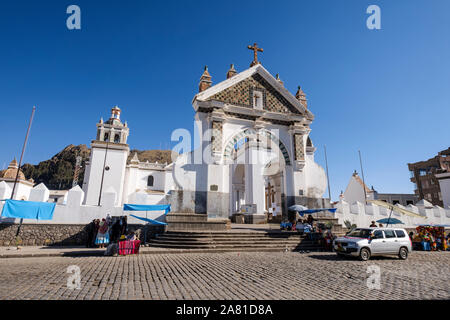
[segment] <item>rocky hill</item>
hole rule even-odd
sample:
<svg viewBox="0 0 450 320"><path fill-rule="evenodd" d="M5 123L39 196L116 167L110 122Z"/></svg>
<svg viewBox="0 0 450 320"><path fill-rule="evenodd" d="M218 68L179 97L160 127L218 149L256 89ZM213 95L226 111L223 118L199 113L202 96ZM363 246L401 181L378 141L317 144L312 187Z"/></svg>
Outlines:
<svg viewBox="0 0 450 320"><path fill-rule="evenodd" d="M74 170L77 156L81 156L82 160L79 174L78 183L81 187L84 177L85 163L89 160L90 150L85 144L76 146L71 144L55 155L51 159L43 161L36 165L29 164L25 164L21 167L26 179L33 178L36 184L43 182L50 190L66 190L71 188L74 174ZM145 161L163 163L171 163L171 150L139 150L135 149L130 151L128 162L136 151L140 161Z"/></svg>
<svg viewBox="0 0 450 320"><path fill-rule="evenodd" d="M142 151L135 149L131 150L130 149L130 153L128 157L128 162L130 161L136 152L137 152L138 156L138 159L142 162L148 161L151 162L165 163L169 164L172 163L172 152L173 154L173 160L174 158L175 160L178 155L177 153L173 152L170 150L146 150Z"/></svg>

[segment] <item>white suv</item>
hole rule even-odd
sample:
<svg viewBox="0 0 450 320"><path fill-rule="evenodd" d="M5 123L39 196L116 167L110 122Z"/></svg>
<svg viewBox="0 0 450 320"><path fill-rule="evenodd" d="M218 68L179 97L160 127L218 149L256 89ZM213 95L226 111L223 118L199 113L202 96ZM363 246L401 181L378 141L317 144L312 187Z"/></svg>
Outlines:
<svg viewBox="0 0 450 320"><path fill-rule="evenodd" d="M338 256L356 256L365 261L369 260L371 256L380 255L398 255L399 258L404 260L407 259L408 255L412 250L412 243L405 229L397 228L356 228L349 232L346 236L335 239L333 243L333 248Z"/></svg>

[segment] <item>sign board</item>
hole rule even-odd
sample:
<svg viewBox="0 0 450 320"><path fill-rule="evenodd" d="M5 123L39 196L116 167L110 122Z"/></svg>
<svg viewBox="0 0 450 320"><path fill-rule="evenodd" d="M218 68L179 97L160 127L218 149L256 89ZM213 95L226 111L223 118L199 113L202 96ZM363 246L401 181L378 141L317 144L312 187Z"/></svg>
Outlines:
<svg viewBox="0 0 450 320"><path fill-rule="evenodd" d="M241 205L241 213L248 214L256 214L256 204L244 204L246 205Z"/></svg>

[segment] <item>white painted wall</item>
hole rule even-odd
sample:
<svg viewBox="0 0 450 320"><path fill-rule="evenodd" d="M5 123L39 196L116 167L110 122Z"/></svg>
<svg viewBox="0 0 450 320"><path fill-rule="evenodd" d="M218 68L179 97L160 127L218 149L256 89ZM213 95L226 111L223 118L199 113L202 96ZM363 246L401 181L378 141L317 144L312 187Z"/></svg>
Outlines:
<svg viewBox="0 0 450 320"><path fill-rule="evenodd" d="M130 212L128 211L123 211L123 206L112 206L110 202L115 201L107 191L105 191L104 196L105 199L102 206L96 206L82 205L84 193L80 187L77 186L68 191L67 204L64 205L56 204L54 214L52 220L44 220L24 219L23 223L48 224L86 224L90 222L94 219L98 219L105 218L107 214L114 216L119 216L124 215L128 216L128 223L133 224L141 224L146 223L141 220L129 216ZM161 219L161 216L165 213L162 211L147 211L147 217L151 219ZM11 222L18 223L21 219L12 219L10 218L4 219L0 217L0 222ZM133 215L145 217L146 212L131 212ZM3 208L4 202L0 202L0 213Z"/></svg>
<svg viewBox="0 0 450 320"><path fill-rule="evenodd" d="M389 217L390 210L373 204L364 205L362 202L356 202L352 204L342 200L335 206L337 209L335 215L340 224L344 225L344 221L347 220L357 225L357 227L370 227L371 221L375 221ZM398 225L396 226L403 228L414 228L422 224L438 225L441 224L450 225L450 209L444 209L436 206L432 208L426 208L422 206L417 206L409 205L405 207L398 205L397 206L419 214L427 219L422 218L406 216L393 211L391 217L401 220L404 224Z"/></svg>
<svg viewBox="0 0 450 320"><path fill-rule="evenodd" d="M30 196L30 193L33 187L30 185L18 182L15 189L14 194L14 199L17 200L29 200ZM0 200L7 199L11 197L12 190L14 185L14 182L9 182L3 181L1 182L0 183Z"/></svg>
<svg viewBox="0 0 450 320"><path fill-rule="evenodd" d="M123 189L125 178L125 169L128 151L123 149L119 150L114 149L114 146L110 146L108 150L105 167L107 166L111 169L104 172L103 188L113 187L117 194L116 205L119 205L122 198ZM89 176L87 176L87 190L85 202L88 205L97 205L99 196L101 182L106 149L92 146L91 150Z"/></svg>
<svg viewBox="0 0 450 320"><path fill-rule="evenodd" d="M358 182L358 181L353 174L346 189L344 193L344 200L349 203L353 203L357 201L361 202L365 202L365 198L364 191L362 184ZM369 200L373 200L373 195L371 192L367 192L367 199Z"/></svg>

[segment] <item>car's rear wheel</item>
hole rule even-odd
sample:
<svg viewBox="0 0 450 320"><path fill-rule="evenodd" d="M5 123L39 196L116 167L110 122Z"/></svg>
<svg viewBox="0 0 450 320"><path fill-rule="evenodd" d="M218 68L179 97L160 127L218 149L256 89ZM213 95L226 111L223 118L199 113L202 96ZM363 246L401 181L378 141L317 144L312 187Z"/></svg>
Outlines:
<svg viewBox="0 0 450 320"><path fill-rule="evenodd" d="M366 261L370 259L371 254L369 250L370 249L364 248L363 247L360 251L359 257L361 261Z"/></svg>
<svg viewBox="0 0 450 320"><path fill-rule="evenodd" d="M408 252L407 248L403 247L401 248L400 249L399 254L399 258L403 260L406 260L408 256Z"/></svg>

